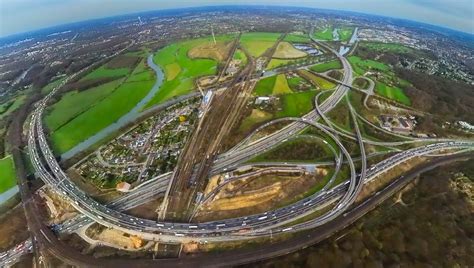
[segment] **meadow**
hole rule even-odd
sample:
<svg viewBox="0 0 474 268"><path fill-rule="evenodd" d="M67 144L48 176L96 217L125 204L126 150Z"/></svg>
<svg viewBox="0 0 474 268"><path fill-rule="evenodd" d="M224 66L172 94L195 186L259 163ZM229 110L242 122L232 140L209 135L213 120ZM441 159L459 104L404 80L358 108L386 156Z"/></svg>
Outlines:
<svg viewBox="0 0 474 268"><path fill-rule="evenodd" d="M355 72L360 75L363 75L365 72L370 71L375 71L386 72L390 71L390 67L386 65L383 63L371 60L364 60L359 57L355 56L349 56L348 60L352 66L354 71Z"/></svg>
<svg viewBox="0 0 474 268"><path fill-rule="evenodd" d="M53 148L56 152L63 153L67 151L84 140L88 138L119 119L133 108L139 101L145 97L155 82L150 80L149 81L131 82L125 82L109 95L82 113L70 120L67 124L63 125L58 129L52 133Z"/></svg>
<svg viewBox="0 0 474 268"><path fill-rule="evenodd" d="M292 59L306 57L308 53L299 50L297 49L291 44L287 42L280 42L277 47L275 53L273 54L273 58L286 59Z"/></svg>
<svg viewBox="0 0 474 268"><path fill-rule="evenodd" d="M331 28L323 28L325 29L321 29L315 32L313 36L317 39L322 40L333 40L333 29Z"/></svg>
<svg viewBox="0 0 474 268"><path fill-rule="evenodd" d="M334 60L327 62L318 64L313 66L310 68L311 70L316 72L321 73L331 70L337 69L341 69L343 68L341 62L338 60Z"/></svg>
<svg viewBox="0 0 474 268"><path fill-rule="evenodd" d="M294 43L307 43L311 42L310 38L305 34L306 35L298 34L288 34L284 39L283 41Z"/></svg>
<svg viewBox="0 0 474 268"><path fill-rule="evenodd" d="M291 93L293 92L289 86L285 75L283 74L278 74L280 75L273 76L266 78L260 80L255 87L254 91L256 96L262 96L279 95Z"/></svg>
<svg viewBox="0 0 474 268"><path fill-rule="evenodd" d="M78 91L70 91L64 94L61 99L48 108L45 119L46 125L50 131L51 135L51 139L54 151L61 154L69 150L81 142L92 136L109 125L115 122L132 109L133 109L138 102L145 97L154 84L156 79L154 71L146 65L146 58L141 58L138 64L134 64L134 69L122 68L110 69L104 65L95 70L82 79L88 79L87 77L103 78L106 77L118 77L118 79L86 90ZM127 73L123 72L123 69L127 69ZM115 71L115 75L110 75ZM116 76L120 73L122 76Z"/></svg>
<svg viewBox="0 0 474 268"><path fill-rule="evenodd" d="M199 58L193 59L189 57L189 51L195 47L213 43L212 37L208 37L197 39L184 41L171 44L159 50L154 57L154 62L165 70L165 81L158 92L146 106L147 108L165 101L177 96L183 95L189 93L195 88L194 81L197 77L212 75L216 74L218 62L216 60ZM231 35L216 36L217 42L230 42L234 37Z"/></svg>
<svg viewBox="0 0 474 268"><path fill-rule="evenodd" d="M389 86L383 83L377 81L375 87L375 91L382 96L392 99L406 105L410 106L411 102L408 96L406 96L402 89L398 87L393 86Z"/></svg>
<svg viewBox="0 0 474 268"><path fill-rule="evenodd" d="M11 156L8 156L0 160L0 194L3 193L13 187L17 184L16 177L15 169L13 159Z"/></svg>
<svg viewBox="0 0 474 268"><path fill-rule="evenodd" d="M251 32L253 33L246 33L242 34L240 41L241 45L248 50L249 54L250 54L254 57L258 57L262 55L265 51L273 46L277 40L282 34L276 33Z"/></svg>
<svg viewBox="0 0 474 268"><path fill-rule="evenodd" d="M318 91L312 90L308 91L281 95L280 99L282 103L282 110L277 112L276 115L277 118L286 117L300 117L307 113L313 109L313 102L314 98Z"/></svg>
<svg viewBox="0 0 474 268"><path fill-rule="evenodd" d="M122 84L123 79L119 79L84 91L72 91L67 93L62 96L61 100L49 107L45 119L46 124L50 131L54 131L61 127L80 114L86 111L108 96Z"/></svg>

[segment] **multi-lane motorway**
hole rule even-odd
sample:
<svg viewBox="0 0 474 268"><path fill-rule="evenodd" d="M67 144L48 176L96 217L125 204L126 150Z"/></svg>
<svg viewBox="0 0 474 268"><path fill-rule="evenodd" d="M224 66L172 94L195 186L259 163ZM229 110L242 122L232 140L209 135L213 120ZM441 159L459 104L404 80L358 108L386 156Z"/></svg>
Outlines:
<svg viewBox="0 0 474 268"><path fill-rule="evenodd" d="M72 183L60 167L47 143L41 122L42 114L47 102L55 94L56 89L38 103L29 123L28 142L28 150L37 175L48 185L70 201L73 206L82 214L62 225L60 231L70 232L94 222L130 233L140 235L143 239L170 242L201 241L228 241L246 239L286 232L293 232L310 229L323 225L341 216L353 203L363 185L395 166L416 157L427 155L448 150L456 150L473 149L474 143L467 141L447 141L422 146L401 152L367 169L366 163L363 139L356 124L356 134L351 136L358 141L362 154L362 169L357 173L350 155L334 133L334 129L315 122L323 115L335 107L342 99L349 89L346 85L352 84L352 69L347 59L325 44L317 42L318 44L335 54L342 63L344 70L344 77L342 82L326 100L314 110L301 118L286 118L285 120L292 123L278 131L256 141L251 141L252 136L248 137L232 149L216 158L210 172L214 174L232 169L248 159L273 147L300 132L308 126L317 128L333 139L344 157L338 157L336 163L340 163L344 159L349 165L351 174L347 181L334 187L325 187L324 190L288 206L258 214L224 220L198 223L159 222L128 215L122 212L164 193L169 184L170 174L166 174L158 178L106 205L98 203ZM316 211L329 204L333 205L333 209L321 216L287 228L289 223ZM356 122L357 117L351 106L352 120Z"/></svg>

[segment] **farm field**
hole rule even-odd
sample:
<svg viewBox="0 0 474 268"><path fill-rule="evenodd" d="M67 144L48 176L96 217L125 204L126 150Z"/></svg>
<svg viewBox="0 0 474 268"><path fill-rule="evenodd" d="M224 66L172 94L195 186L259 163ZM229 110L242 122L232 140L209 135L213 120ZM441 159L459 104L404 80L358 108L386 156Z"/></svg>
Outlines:
<svg viewBox="0 0 474 268"><path fill-rule="evenodd" d="M15 169L13 161L13 158L10 156L8 156L0 160L0 194L3 193L9 189L16 185L16 180Z"/></svg>
<svg viewBox="0 0 474 268"><path fill-rule="evenodd" d="M318 64L313 66L310 68L311 70L316 72L321 73L331 70L340 69L342 69L342 65L340 61L338 60L334 60L327 62Z"/></svg>
<svg viewBox="0 0 474 268"><path fill-rule="evenodd" d="M192 59L188 56L189 51L195 47L202 46L212 43L212 37L207 37L205 38L195 39L171 44L159 50L154 57L154 62L165 70L166 81L163 84L158 92L146 106L146 108L161 103L174 97L186 94L192 91L194 87L194 79L201 76L212 75L216 73L217 67L217 61L213 59ZM221 36L216 36L217 43L225 42L229 42L235 38L231 35L225 35Z"/></svg>
<svg viewBox="0 0 474 268"><path fill-rule="evenodd" d="M271 59L266 69L269 70L273 69L287 65L288 65L294 61L290 59L277 59L273 58L275 59Z"/></svg>
<svg viewBox="0 0 474 268"><path fill-rule="evenodd" d="M148 67L146 58L144 58L140 60L140 62L135 67L133 71L129 77L127 78L127 82L133 82L149 80L156 80L156 76L155 72L151 70L152 69Z"/></svg>
<svg viewBox="0 0 474 268"><path fill-rule="evenodd" d="M246 65L248 60L247 57L243 51L239 49L237 49L234 54L233 57L234 60L240 60L242 65Z"/></svg>
<svg viewBox="0 0 474 268"><path fill-rule="evenodd" d="M248 131L251 127L255 125L271 119L273 118L273 114L257 109L253 109L251 114L243 120L239 128L239 131L244 133Z"/></svg>
<svg viewBox="0 0 474 268"><path fill-rule="evenodd" d="M259 80L257 83L254 89L254 91L255 95L260 96L267 96L272 94L273 90L276 80L276 76L272 76Z"/></svg>
<svg viewBox="0 0 474 268"><path fill-rule="evenodd" d="M343 27L338 29L339 36L341 41L349 41L352 35L354 29L350 27Z"/></svg>
<svg viewBox="0 0 474 268"><path fill-rule="evenodd" d="M314 37L317 39L322 40L333 40L333 31L332 26L331 28L327 28L319 30L314 33Z"/></svg>
<svg viewBox="0 0 474 268"><path fill-rule="evenodd" d="M277 40L282 34L276 33L251 32L253 33L246 33L242 34L240 41L242 46L246 48L253 57L258 57L262 55L265 51L273 46Z"/></svg>
<svg viewBox="0 0 474 268"><path fill-rule="evenodd" d="M314 81L318 84L321 89L326 90L334 88L336 85L336 84L321 77L315 76L314 79Z"/></svg>
<svg viewBox="0 0 474 268"><path fill-rule="evenodd" d="M188 56L193 59L203 58L208 59L212 59L218 61L218 62L226 60L233 43L234 42L230 42L233 38L227 34L216 39L216 45L212 42L208 43L208 42L203 43L194 47L188 51Z"/></svg>
<svg viewBox="0 0 474 268"><path fill-rule="evenodd" d="M64 77L57 79L51 82L47 85L42 88L41 91L43 94L47 94L48 93L52 90L63 81L67 77Z"/></svg>
<svg viewBox="0 0 474 268"><path fill-rule="evenodd" d="M291 93L293 92L290 88L287 81L285 74L278 74L274 85L272 94L274 95L278 95Z"/></svg>
<svg viewBox="0 0 474 268"><path fill-rule="evenodd" d="M56 152L63 153L74 147L74 146L116 121L122 116L132 109L139 101L145 97L155 82L153 81L143 81L139 82L127 82L118 87L115 91L105 98L97 103L86 111L80 114L58 129L52 135L53 147Z"/></svg>
<svg viewBox="0 0 474 268"><path fill-rule="evenodd" d="M286 59L290 59L301 58L307 56L307 53L304 52L297 49L291 44L287 42L280 42L277 47L275 53L273 54L273 58Z"/></svg>
<svg viewBox="0 0 474 268"><path fill-rule="evenodd" d="M303 77L310 80L314 83L319 87L319 89L325 90L334 88L337 85L330 81L329 81L310 72L305 70L301 70L300 73Z"/></svg>
<svg viewBox="0 0 474 268"><path fill-rule="evenodd" d="M166 65L164 70L165 72L166 79L167 81L171 81L175 79L179 74L181 72L181 68L179 64L175 62L175 63L170 64Z"/></svg>
<svg viewBox="0 0 474 268"><path fill-rule="evenodd" d="M301 82L305 81L304 79L298 76L296 77L287 78L287 82L289 87L293 90L295 90Z"/></svg>
<svg viewBox="0 0 474 268"><path fill-rule="evenodd" d="M396 87L392 87L380 82L376 82L375 91L379 94L383 96L409 106L411 103L410 99L405 94L401 88Z"/></svg>
<svg viewBox="0 0 474 268"><path fill-rule="evenodd" d="M86 75L80 81L97 79L104 78L118 78L126 76L134 72L141 72L145 70L144 58L140 57L127 53L128 54L116 56L109 61ZM144 51L140 51L140 53L144 53ZM137 68L138 65L141 68Z"/></svg>
<svg viewBox="0 0 474 268"><path fill-rule="evenodd" d="M84 91L74 91L66 93L60 100L48 108L47 114L45 118L46 125L50 131L55 131L62 126L66 124L77 116L86 111L108 96L121 85L124 79L119 79Z"/></svg>
<svg viewBox="0 0 474 268"><path fill-rule="evenodd" d="M0 120L9 115L20 107L24 102L26 98L26 95L20 95L8 103L7 103L0 105Z"/></svg>
<svg viewBox="0 0 474 268"><path fill-rule="evenodd" d="M306 35L298 34L288 34L284 39L283 41L294 43L307 43L311 42L310 38L305 34Z"/></svg>
<svg viewBox="0 0 474 268"><path fill-rule="evenodd" d="M261 96L278 95L291 93L293 92L290 88L287 81L286 76L283 74L278 74L280 75L273 76L266 78L260 80L257 84L255 88L255 93L257 96Z"/></svg>
<svg viewBox="0 0 474 268"><path fill-rule="evenodd" d="M355 56L350 56L348 59L354 70L357 74L362 75L366 72L370 70L374 70L382 72L386 72L390 71L390 67L382 63L376 61L370 60L364 60L359 57Z"/></svg>
<svg viewBox="0 0 474 268"><path fill-rule="evenodd" d="M79 143L116 121L122 116L132 109L149 91L155 83L155 79L148 79L155 73L142 63L136 66L131 75L125 78L116 80L87 90L78 92L74 91L65 94L62 99L52 106L52 108L46 118L46 123L51 132L51 139L55 152L62 154L72 148ZM145 78L149 80L139 80Z"/></svg>
<svg viewBox="0 0 474 268"><path fill-rule="evenodd" d="M123 77L130 73L131 69L127 68L123 68L109 69L106 64L105 64L88 74L83 78L80 80L85 80L92 79L108 77L116 77L118 78Z"/></svg>
<svg viewBox="0 0 474 268"><path fill-rule="evenodd" d="M282 102L282 110L276 113L276 118L287 117L300 117L305 114L309 112L313 107L313 102L314 98L318 91L311 90L309 91L301 92L282 95L280 98Z"/></svg>
<svg viewBox="0 0 474 268"><path fill-rule="evenodd" d="M280 100L280 104L281 110L273 112L264 111L259 109L253 109L250 115L245 118L242 122L239 128L239 132L245 133L250 130L254 126L266 121L273 119L285 117L298 117L303 115L307 113L313 109L313 102L315 95L320 91L312 90L307 90L309 91L295 93L291 91L291 92L285 94L277 95Z"/></svg>

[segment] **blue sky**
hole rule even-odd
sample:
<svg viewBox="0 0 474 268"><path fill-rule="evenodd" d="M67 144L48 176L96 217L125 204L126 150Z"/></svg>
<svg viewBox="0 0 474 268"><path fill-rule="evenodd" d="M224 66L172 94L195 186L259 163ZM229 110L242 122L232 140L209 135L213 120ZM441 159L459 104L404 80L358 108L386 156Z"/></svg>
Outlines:
<svg viewBox="0 0 474 268"><path fill-rule="evenodd" d="M223 0L219 1L213 0L177 0L173 1L165 0L0 0L0 37L13 34L66 23L90 19L130 13L141 11L208 5L247 4L261 4L301 6L352 11L409 19L447 27L474 34L474 0L330 0L298 0L294 1L270 0Z"/></svg>

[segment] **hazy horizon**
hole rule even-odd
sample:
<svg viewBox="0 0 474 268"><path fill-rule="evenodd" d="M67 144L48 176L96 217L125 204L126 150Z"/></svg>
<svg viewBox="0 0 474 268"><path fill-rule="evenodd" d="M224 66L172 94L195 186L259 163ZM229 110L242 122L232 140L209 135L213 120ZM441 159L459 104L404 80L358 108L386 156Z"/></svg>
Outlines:
<svg viewBox="0 0 474 268"><path fill-rule="evenodd" d="M100 4L92 0L45 0L41 1L29 0L16 0L12 1L0 0L1 18L0 37L4 37L70 23L150 11L185 8L235 5L239 6L252 5L288 6L327 9L338 11L350 11L410 20L444 27L474 35L473 3L468 0L461 0L454 3L441 0L430 1L426 0L389 0L382 2L371 0L358 1L354 0L344 1L338 0L328 3L319 0L307 1L297 1L291 4L285 4L280 1L271 1L264 0L251 2L247 0L236 3L227 0L217 2L212 0L198 1L194 0L190 1L182 1L178 3L164 3L160 1L139 0L132 3L124 0L103 0L101 5L108 4L111 8L90 10L91 5ZM56 16L46 16L51 13L60 14ZM197 1L202 4L197 5Z"/></svg>

